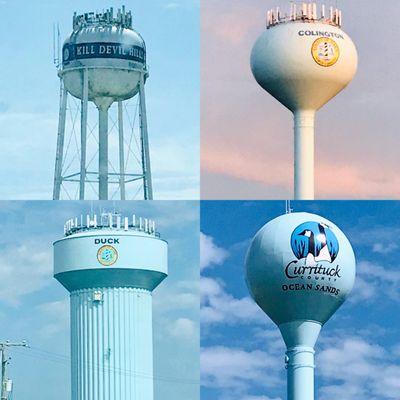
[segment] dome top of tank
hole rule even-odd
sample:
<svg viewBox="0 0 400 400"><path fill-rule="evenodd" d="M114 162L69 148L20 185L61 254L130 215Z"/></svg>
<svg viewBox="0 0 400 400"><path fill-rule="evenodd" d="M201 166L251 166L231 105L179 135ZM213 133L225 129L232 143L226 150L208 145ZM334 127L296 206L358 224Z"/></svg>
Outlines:
<svg viewBox="0 0 400 400"><path fill-rule="evenodd" d="M92 12L86 13L79 15L75 12L73 18L73 30L76 31L87 27L100 25L105 26L114 26L129 29L133 29L133 20L131 11L126 11L125 6L122 6L122 8L118 9L116 15L114 15L114 8L112 7L102 12Z"/></svg>
<svg viewBox="0 0 400 400"><path fill-rule="evenodd" d="M334 26L341 28L342 24L342 11L332 6L328 7L321 5L319 10L319 8L315 2L303 2L299 5L291 1L290 14L283 14L279 7L267 11L267 29L283 23L294 22L314 22L323 23Z"/></svg>
<svg viewBox="0 0 400 400"><path fill-rule="evenodd" d="M116 231L126 231L124 232L133 231L159 238L160 236L156 229L155 221L145 218L135 216L137 215L127 216L123 216L119 213L108 213L104 212L99 215L94 214L72 218L67 221L64 226L64 235L67 237L76 234L91 231L111 230Z"/></svg>

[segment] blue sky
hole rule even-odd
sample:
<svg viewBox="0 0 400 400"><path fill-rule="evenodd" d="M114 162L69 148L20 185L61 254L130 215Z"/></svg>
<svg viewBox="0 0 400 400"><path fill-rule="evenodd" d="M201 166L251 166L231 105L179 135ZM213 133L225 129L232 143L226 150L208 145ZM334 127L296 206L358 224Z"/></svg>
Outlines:
<svg viewBox="0 0 400 400"><path fill-rule="evenodd" d="M67 291L52 277L52 242L62 237L64 223L67 219L90 211L91 203L69 202L0 202L0 240L3 256L0 274L0 312L1 340L28 340L31 349L13 349L9 376L14 380L14 398L20 400L32 399L32 390L39 394L42 400L70 400L69 321L69 300ZM154 219L163 238L169 242L169 277L154 291L153 304L155 371L155 400L199 400L199 208L196 202L147 202L124 203L96 202L94 212L103 209L138 215Z"/></svg>
<svg viewBox="0 0 400 400"><path fill-rule="evenodd" d="M2 60L0 64L2 83L0 90L0 137L4 149L0 163L1 199L51 199L52 191L59 104L59 82L53 62L53 23L59 22L62 40L71 33L73 11L82 12L100 10L113 6L117 8L125 3L112 0L99 0L95 2L87 0L60 1L38 0L31 2L20 0L0 0L0 11L4 21L9 22L0 26ZM133 11L135 28L141 33L147 44L150 77L146 85L149 131L155 195L156 199L196 199L199 195L199 11L198 0L158 0L125 2L127 8Z"/></svg>
<svg viewBox="0 0 400 400"><path fill-rule="evenodd" d="M329 202L292 202L294 210L316 213L329 219L340 227L352 243L357 259L357 276L355 288L345 303L323 329L317 344L317 356L316 389L317 397L326 400L396 400L400 391L400 341L398 336L400 321L395 310L399 308L400 298L400 274L398 266L400 202ZM282 400L286 398L286 379L284 367L284 346L278 330L249 297L244 280L244 258L251 239L260 228L270 220L284 213L285 205L283 201L269 202L203 202L201 208L201 260L202 276L201 280L202 368L202 400Z"/></svg>

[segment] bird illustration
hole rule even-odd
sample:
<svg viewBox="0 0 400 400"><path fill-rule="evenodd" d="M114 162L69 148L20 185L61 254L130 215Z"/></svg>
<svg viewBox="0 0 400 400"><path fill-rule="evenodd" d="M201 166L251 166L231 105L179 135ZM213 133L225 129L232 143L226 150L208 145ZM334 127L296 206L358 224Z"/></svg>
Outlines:
<svg viewBox="0 0 400 400"><path fill-rule="evenodd" d="M322 223L313 222L309 222L301 225L293 232L291 242L293 252L298 259L306 259L307 264L314 264L321 261L333 262L337 257L339 249L339 245L335 236L328 226Z"/></svg>

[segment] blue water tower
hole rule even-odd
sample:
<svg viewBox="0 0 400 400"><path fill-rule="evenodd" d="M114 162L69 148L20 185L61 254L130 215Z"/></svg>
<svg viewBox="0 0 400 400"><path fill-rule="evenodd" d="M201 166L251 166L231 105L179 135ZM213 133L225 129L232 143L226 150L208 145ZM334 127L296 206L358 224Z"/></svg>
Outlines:
<svg viewBox="0 0 400 400"><path fill-rule="evenodd" d="M71 318L72 400L153 400L153 348L152 315L152 291L167 277L167 242L160 238L153 221L135 217L123 217L119 214L102 214L70 219L65 226L65 237L54 243L54 277L70 292Z"/></svg>

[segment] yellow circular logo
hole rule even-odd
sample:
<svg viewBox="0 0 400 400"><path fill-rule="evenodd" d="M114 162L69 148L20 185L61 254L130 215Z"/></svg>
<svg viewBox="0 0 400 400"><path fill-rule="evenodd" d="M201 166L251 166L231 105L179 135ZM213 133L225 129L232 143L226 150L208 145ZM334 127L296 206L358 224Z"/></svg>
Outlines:
<svg viewBox="0 0 400 400"><path fill-rule="evenodd" d="M337 63L340 55L340 50L338 44L330 38L323 37L318 39L313 43L312 50L312 55L316 63L324 67L328 67L332 66Z"/></svg>
<svg viewBox="0 0 400 400"><path fill-rule="evenodd" d="M105 266L109 266L114 265L118 258L118 253L116 249L112 246L108 245L105 245L100 248L97 253L97 258L100 263Z"/></svg>

